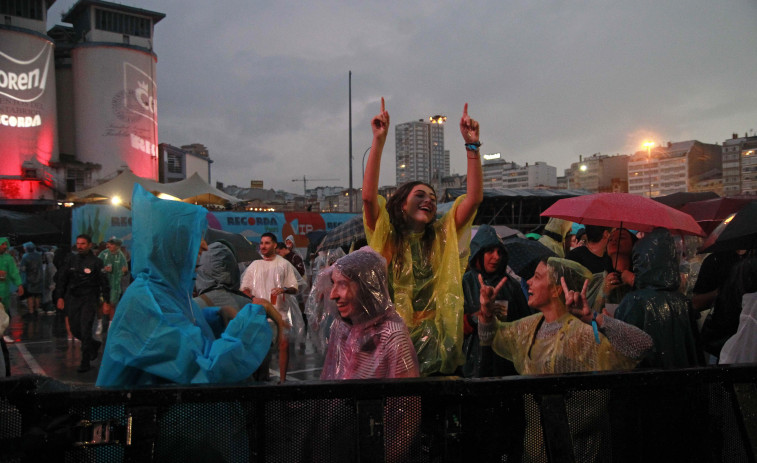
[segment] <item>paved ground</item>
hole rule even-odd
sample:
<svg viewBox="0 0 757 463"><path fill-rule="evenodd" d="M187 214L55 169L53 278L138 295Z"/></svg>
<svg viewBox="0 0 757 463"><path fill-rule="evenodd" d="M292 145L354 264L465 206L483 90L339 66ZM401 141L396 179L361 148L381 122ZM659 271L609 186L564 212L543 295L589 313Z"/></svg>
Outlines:
<svg viewBox="0 0 757 463"><path fill-rule="evenodd" d="M24 302L15 303L11 306L11 322L7 334L17 342L8 345L11 361L11 376L37 374L51 377L64 382L81 385L94 385L99 371L100 356L92 364L92 369L85 373L77 373L80 357L80 342L76 340L68 341L64 318L60 313L52 316L41 314L31 316L18 314L27 312ZM303 352L298 348L292 350L287 382L318 379L323 361L323 355L316 352L308 341ZM277 357L273 356L270 373L272 383L278 382L279 376Z"/></svg>

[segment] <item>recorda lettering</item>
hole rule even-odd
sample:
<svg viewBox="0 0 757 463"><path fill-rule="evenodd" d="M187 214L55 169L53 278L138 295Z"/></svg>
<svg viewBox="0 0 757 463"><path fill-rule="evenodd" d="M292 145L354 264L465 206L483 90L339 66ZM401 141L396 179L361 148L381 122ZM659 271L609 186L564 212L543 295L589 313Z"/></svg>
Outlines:
<svg viewBox="0 0 757 463"><path fill-rule="evenodd" d="M150 155L154 156L158 156L158 150L155 144L136 135L130 134L131 143L131 147L138 150Z"/></svg>
<svg viewBox="0 0 757 463"><path fill-rule="evenodd" d="M41 125L41 118L39 114L32 116L16 116L4 114L0 114L0 125L4 126L15 127L36 127Z"/></svg>

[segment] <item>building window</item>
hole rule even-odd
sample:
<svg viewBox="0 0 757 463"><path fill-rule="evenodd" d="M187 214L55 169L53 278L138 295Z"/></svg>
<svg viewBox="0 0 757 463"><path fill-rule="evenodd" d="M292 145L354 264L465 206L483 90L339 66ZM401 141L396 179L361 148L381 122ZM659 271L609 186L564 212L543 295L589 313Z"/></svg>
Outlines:
<svg viewBox="0 0 757 463"><path fill-rule="evenodd" d="M182 161L180 156L169 154L168 157L168 172L175 174L182 174Z"/></svg>
<svg viewBox="0 0 757 463"><path fill-rule="evenodd" d="M126 35L150 38L150 21L149 19L117 12L96 9L95 28L97 29Z"/></svg>
<svg viewBox="0 0 757 463"><path fill-rule="evenodd" d="M43 11L42 0L0 0L0 14L20 17L30 19L39 20L43 20ZM5 16L6 24L10 24L9 20L10 20L9 16Z"/></svg>

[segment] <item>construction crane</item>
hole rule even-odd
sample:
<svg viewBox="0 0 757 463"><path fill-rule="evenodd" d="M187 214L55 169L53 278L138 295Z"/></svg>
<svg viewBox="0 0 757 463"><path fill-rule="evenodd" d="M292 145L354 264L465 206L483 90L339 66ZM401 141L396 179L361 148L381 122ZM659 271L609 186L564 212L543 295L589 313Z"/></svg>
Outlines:
<svg viewBox="0 0 757 463"><path fill-rule="evenodd" d="M307 188L306 186L308 181L339 181L340 179L331 178L323 179L308 179L303 175L302 179L294 179L291 181L296 182L302 182L303 184L303 189L304 195L307 195Z"/></svg>

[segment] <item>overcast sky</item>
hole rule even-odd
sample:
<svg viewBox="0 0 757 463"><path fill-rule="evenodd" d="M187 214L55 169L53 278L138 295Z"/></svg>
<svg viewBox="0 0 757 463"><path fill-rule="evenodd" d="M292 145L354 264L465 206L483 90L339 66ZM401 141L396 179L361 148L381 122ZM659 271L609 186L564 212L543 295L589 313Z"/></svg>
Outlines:
<svg viewBox="0 0 757 463"><path fill-rule="evenodd" d="M348 72L352 70L353 183L360 187L362 156L371 143L370 119L379 111L380 97L384 95L392 126L441 113L448 116L444 146L450 150L452 173L465 173L465 153L458 125L464 102L468 102L470 116L480 121L483 153L500 152L505 159L521 163L543 161L556 167L558 175L581 155L634 153L646 138L659 142L693 140L721 144L735 132L742 136L757 128L757 0L713 0L479 1L356 2L328 1L306 2L231 0L129 0L120 3L167 14L155 27L160 142L176 145L203 143L213 159L212 180L247 187L251 178L265 181L265 187L301 192L303 175L310 179L307 186L348 185L349 121ZM380 185L395 184L393 127L384 150ZM49 26L60 22L60 13L69 9L75 0L58 0L49 11Z"/></svg>

